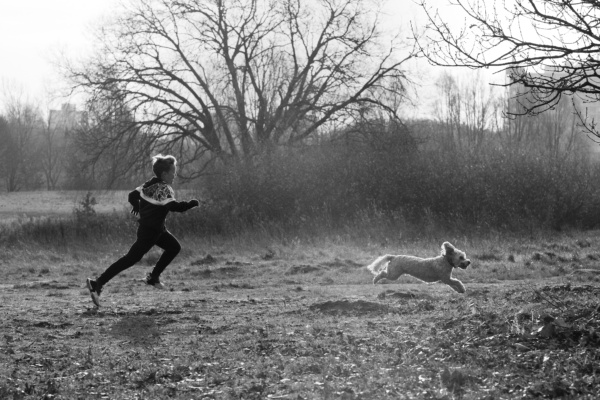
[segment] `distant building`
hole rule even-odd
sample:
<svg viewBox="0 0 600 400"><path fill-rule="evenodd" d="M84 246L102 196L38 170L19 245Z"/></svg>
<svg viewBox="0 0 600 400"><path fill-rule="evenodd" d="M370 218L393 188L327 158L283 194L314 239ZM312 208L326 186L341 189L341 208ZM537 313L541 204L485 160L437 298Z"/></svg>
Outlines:
<svg viewBox="0 0 600 400"><path fill-rule="evenodd" d="M570 134L577 134L576 140L592 155L594 160L600 160L600 137L595 137L584 129L580 118L577 112L584 118L588 126L595 126L596 131L600 125L600 104L595 95L582 95L564 94L560 101L537 117L526 117L540 120L551 119L562 125L563 131L553 133L569 137ZM512 84L509 75L513 73L518 75L526 71L522 68L514 68L507 70L506 83L510 85L508 89L508 112L518 114L525 112L525 107L529 107L535 104L535 99L522 84ZM566 76L565 72L556 70L551 67L546 67L542 73L532 73L532 78L540 77L553 79Z"/></svg>
<svg viewBox="0 0 600 400"><path fill-rule="evenodd" d="M60 110L50 110L49 115L49 122L48 120L49 129L63 132L65 136L68 136L68 132L80 126L86 122L87 117L87 113L83 111L77 111L76 106L69 103L63 103Z"/></svg>

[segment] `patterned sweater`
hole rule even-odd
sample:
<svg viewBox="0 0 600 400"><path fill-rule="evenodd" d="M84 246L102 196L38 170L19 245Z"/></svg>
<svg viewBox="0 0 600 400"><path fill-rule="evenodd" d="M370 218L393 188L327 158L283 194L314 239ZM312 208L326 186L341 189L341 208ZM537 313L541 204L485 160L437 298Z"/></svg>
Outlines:
<svg viewBox="0 0 600 400"><path fill-rule="evenodd" d="M142 185L129 193L128 200L133 207L132 212L139 213L139 225L145 227L164 231L166 218L169 211L178 212L184 212L198 205L198 200L184 201L176 201L173 189L167 183L156 177L154 177Z"/></svg>

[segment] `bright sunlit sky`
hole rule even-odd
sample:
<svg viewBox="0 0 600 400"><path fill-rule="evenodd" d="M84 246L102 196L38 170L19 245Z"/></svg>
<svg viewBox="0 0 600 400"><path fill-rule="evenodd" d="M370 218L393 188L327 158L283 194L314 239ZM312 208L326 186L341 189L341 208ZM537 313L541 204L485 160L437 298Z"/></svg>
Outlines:
<svg viewBox="0 0 600 400"><path fill-rule="evenodd" d="M0 91L8 82L11 88L17 87L30 98L39 100L45 97L56 88L60 81L53 63L59 53L64 53L71 57L76 57L85 53L91 48L92 42L91 28L118 9L119 0L0 0ZM408 37L408 23L411 19L423 22L424 18L412 0L387 0L386 10L398 24L405 26ZM440 7L443 14L451 20L464 20L455 7L449 7L446 0L432 0L431 4L436 7Z"/></svg>
<svg viewBox="0 0 600 400"><path fill-rule="evenodd" d="M113 10L117 0L0 0L0 80L11 85L11 87L17 86L32 98L44 97L47 90L56 86L57 77L53 63L57 53L64 52L69 55L80 54L90 48L91 37L89 27Z"/></svg>

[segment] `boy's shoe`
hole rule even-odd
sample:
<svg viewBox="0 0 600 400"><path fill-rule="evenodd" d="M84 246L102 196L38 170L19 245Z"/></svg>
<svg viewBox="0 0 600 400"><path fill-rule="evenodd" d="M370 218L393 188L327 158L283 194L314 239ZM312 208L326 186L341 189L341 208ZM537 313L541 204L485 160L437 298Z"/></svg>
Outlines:
<svg viewBox="0 0 600 400"><path fill-rule="evenodd" d="M102 290L102 287L97 284L97 281L87 278L86 283L88 289L90 293L93 303L98 307L100 307L100 302L99 298Z"/></svg>
<svg viewBox="0 0 600 400"><path fill-rule="evenodd" d="M152 273L148 273L145 278L144 281L146 284L154 287L157 289L165 289L165 285L163 283L162 284L158 278L153 278L151 274Z"/></svg>

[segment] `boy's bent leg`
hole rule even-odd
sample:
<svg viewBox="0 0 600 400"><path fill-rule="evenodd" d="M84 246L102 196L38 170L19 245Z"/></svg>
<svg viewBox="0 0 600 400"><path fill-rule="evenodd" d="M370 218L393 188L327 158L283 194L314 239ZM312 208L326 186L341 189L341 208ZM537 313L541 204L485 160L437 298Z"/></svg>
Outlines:
<svg viewBox="0 0 600 400"><path fill-rule="evenodd" d="M96 280L100 287L104 285L117 275L127 269L139 262L142 258L153 246L157 237L156 233L149 232L145 232L141 229L138 229L138 234L136 242L132 246L126 255L122 257L107 268L105 272Z"/></svg>
<svg viewBox="0 0 600 400"><path fill-rule="evenodd" d="M163 254L162 254L150 275L153 280L158 280L160 276L164 270L172 261L178 254L181 250L181 246L177 239L168 231L165 230L155 243L156 245L164 250Z"/></svg>

